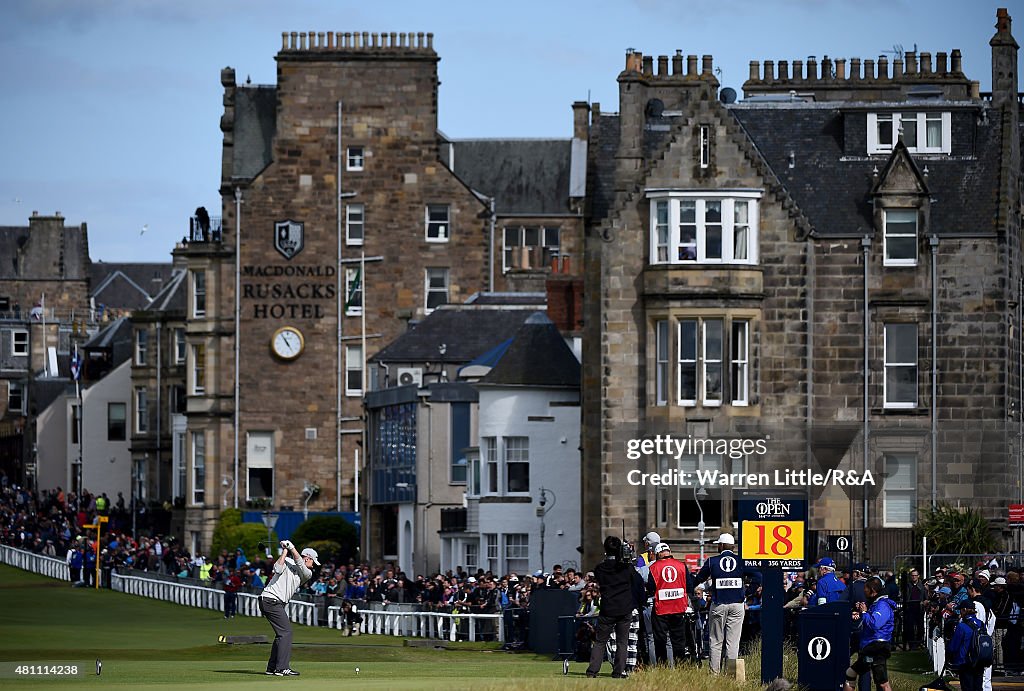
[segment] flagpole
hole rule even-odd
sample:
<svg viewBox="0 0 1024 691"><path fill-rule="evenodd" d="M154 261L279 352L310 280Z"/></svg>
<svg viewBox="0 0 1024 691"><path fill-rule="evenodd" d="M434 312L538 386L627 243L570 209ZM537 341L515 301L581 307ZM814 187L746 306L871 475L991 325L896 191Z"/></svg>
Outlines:
<svg viewBox="0 0 1024 691"><path fill-rule="evenodd" d="M78 405L77 428L79 458L78 469L78 494L80 498L84 489L84 477L83 468L84 462L83 427L84 407L82 399L80 382L81 372L81 362L77 343L75 343L73 360L74 364L72 374L75 381L77 405Z"/></svg>

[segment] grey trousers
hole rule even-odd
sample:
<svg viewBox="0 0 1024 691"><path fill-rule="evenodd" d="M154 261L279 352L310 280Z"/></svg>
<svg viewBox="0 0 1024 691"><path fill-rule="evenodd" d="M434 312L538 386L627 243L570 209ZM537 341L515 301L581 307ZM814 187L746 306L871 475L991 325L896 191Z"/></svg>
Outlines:
<svg viewBox="0 0 1024 691"><path fill-rule="evenodd" d="M259 596L258 600L261 612L273 628L275 635L267 667L269 672L290 668L290 660L293 636L291 622L288 617L285 603Z"/></svg>
<svg viewBox="0 0 1024 691"><path fill-rule="evenodd" d="M712 606L709 618L709 626L710 668L713 673L721 673L723 664L723 643L725 651L725 659L737 659L739 654L739 646L745 612L743 603L733 603L731 604L716 604Z"/></svg>

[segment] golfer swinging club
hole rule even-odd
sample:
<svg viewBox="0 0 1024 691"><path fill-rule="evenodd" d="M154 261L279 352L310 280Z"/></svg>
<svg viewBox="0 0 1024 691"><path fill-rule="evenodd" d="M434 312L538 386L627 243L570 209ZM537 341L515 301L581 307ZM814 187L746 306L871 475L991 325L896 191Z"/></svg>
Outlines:
<svg viewBox="0 0 1024 691"><path fill-rule="evenodd" d="M273 567L273 575L259 598L260 609L274 630L275 635L265 675L298 676L300 673L290 668L290 660L293 634L290 620L287 613L287 604L301 584L309 580L312 576L311 565L320 566L317 552L311 548L304 549L300 556L291 540L281 540L282 552ZM286 557L289 552L293 558Z"/></svg>

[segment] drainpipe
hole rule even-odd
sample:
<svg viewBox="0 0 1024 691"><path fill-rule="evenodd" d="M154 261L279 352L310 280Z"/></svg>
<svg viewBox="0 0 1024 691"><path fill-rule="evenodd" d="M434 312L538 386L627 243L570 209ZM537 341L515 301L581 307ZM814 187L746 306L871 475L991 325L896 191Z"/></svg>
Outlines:
<svg viewBox="0 0 1024 691"><path fill-rule="evenodd" d="M490 196L489 201L489 269L488 290L493 293L494 291L494 274L495 252L494 244L495 240L495 198ZM540 239L543 243L543 238Z"/></svg>
<svg viewBox="0 0 1024 691"><path fill-rule="evenodd" d="M816 294L816 268L815 245L813 237L808 237L807 243L808 253L807 267L808 285L806 296L807 323L806 350L806 389L807 387L805 426L805 459L807 470L811 470L813 458L812 439L813 416L814 348L814 327L815 321L814 298Z"/></svg>
<svg viewBox="0 0 1024 691"><path fill-rule="evenodd" d="M236 227L235 260L235 303L234 326L235 330L234 345L234 414L233 453L234 457L233 468L233 507L237 509L239 505L239 428L240 416L239 412L240 400L239 376L240 366L240 289L241 215L242 193L240 188L236 187L234 191Z"/></svg>
<svg viewBox="0 0 1024 691"><path fill-rule="evenodd" d="M931 355L932 360L931 377L931 472L931 508L935 509L937 501L937 399L938 392L937 385L937 287L937 255L939 244L939 237L933 233L929 238L929 243L931 254L931 325L932 342Z"/></svg>
<svg viewBox="0 0 1024 691"><path fill-rule="evenodd" d="M869 304L869 254L871 242L871 236L865 235L860 242L863 254L863 344L864 351L863 356L863 462L865 474L868 469L869 463L869 360L870 353L869 340L870 309ZM863 556L867 556L868 503L867 486L863 487L862 519L863 537L862 544Z"/></svg>
<svg viewBox="0 0 1024 691"><path fill-rule="evenodd" d="M335 487L336 491L335 510L341 512L341 374L345 364L342 360L342 319L344 319L345 303L341 259L342 214L341 197L341 100L338 100L338 169L337 173L338 187L337 191L338 239L338 262L336 266L338 270L336 275L338 302L338 358L335 376L335 384L337 413L334 433L337 449L337 457L335 461ZM364 300L366 300L366 289L364 292Z"/></svg>

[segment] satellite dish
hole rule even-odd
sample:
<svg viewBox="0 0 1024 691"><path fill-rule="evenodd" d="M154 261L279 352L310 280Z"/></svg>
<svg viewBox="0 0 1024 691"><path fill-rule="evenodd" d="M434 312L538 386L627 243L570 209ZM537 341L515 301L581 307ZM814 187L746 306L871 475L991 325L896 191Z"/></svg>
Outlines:
<svg viewBox="0 0 1024 691"><path fill-rule="evenodd" d="M646 116L651 117L661 117L664 110L664 103L659 99L655 98L648 101L646 105L645 112Z"/></svg>
<svg viewBox="0 0 1024 691"><path fill-rule="evenodd" d="M722 89L721 88L719 97L721 102L724 104L731 104L736 102L737 98L737 93L734 89L729 87L726 87Z"/></svg>

